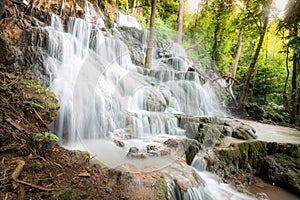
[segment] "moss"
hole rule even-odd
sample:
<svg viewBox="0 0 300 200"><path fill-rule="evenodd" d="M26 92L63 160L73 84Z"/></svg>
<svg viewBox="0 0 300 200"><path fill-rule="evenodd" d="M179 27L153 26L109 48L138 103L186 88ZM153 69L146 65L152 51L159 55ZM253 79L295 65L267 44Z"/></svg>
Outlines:
<svg viewBox="0 0 300 200"><path fill-rule="evenodd" d="M252 138L246 130L240 129L238 127L238 129L232 132L232 137L244 140L247 140L252 139Z"/></svg>
<svg viewBox="0 0 300 200"><path fill-rule="evenodd" d="M259 167L258 166L258 161L262 158L267 155L267 143L262 141L254 141L252 142L241 143L238 145L241 155L241 161L240 166L243 168L249 168L249 166L255 168Z"/></svg>
<svg viewBox="0 0 300 200"><path fill-rule="evenodd" d="M58 200L79 200L87 198L87 193L84 191L77 189L69 189L62 192L62 193L58 195Z"/></svg>
<svg viewBox="0 0 300 200"><path fill-rule="evenodd" d="M156 200L167 199L171 199L171 195L170 195L168 187L166 182L163 176L156 178L155 182L153 186L154 188L155 198Z"/></svg>
<svg viewBox="0 0 300 200"><path fill-rule="evenodd" d="M89 163L90 159L91 159L90 156L89 152L85 151L80 151L79 157L80 156L85 162Z"/></svg>
<svg viewBox="0 0 300 200"><path fill-rule="evenodd" d="M217 151L219 159L224 162L225 162L226 165L233 165L238 171L239 167L239 164L241 159L241 155L239 149L235 147L230 147L226 149L221 149Z"/></svg>
<svg viewBox="0 0 300 200"><path fill-rule="evenodd" d="M191 164L195 156L199 151L201 149L201 145L200 144L197 140L191 139L192 140L188 140L185 144L184 142L185 147L184 145L186 160L187 164Z"/></svg>
<svg viewBox="0 0 300 200"><path fill-rule="evenodd" d="M269 155L273 155L274 154L279 153L288 154L286 155L290 156L297 158L300 158L300 145L296 144L284 143L278 143L272 142L267 144L268 152Z"/></svg>
<svg viewBox="0 0 300 200"><path fill-rule="evenodd" d="M25 99L32 102L36 105L42 105L40 106L34 107L38 112L39 114L46 124L50 124L55 118L57 115L59 107L60 107L57 99L54 93L52 92L47 88L41 86L37 81L33 80L22 79L21 83L24 85Z"/></svg>

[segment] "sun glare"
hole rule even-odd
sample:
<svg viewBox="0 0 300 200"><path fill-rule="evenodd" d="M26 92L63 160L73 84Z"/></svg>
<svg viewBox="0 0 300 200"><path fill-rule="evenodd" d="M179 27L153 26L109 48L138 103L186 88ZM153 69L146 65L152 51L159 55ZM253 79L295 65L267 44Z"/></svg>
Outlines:
<svg viewBox="0 0 300 200"><path fill-rule="evenodd" d="M282 18L284 15L285 6L286 6L288 0L275 0L275 4L277 9L278 9L278 17Z"/></svg>
<svg viewBox="0 0 300 200"><path fill-rule="evenodd" d="M278 10L278 15L279 17L283 17L284 15L284 10L288 0L275 0L275 5ZM198 9L198 5L201 0L188 0L190 9L191 11L196 12Z"/></svg>

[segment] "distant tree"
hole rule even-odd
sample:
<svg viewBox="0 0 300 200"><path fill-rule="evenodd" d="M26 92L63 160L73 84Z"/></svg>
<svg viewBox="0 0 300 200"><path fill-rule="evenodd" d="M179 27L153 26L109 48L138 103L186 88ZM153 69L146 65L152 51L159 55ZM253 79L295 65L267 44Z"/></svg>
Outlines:
<svg viewBox="0 0 300 200"><path fill-rule="evenodd" d="M156 6L157 0L152 0L151 7L151 12L150 27L150 31L148 44L147 49L146 56L146 60L145 64L147 68L151 68L152 56L152 52L154 40L154 30L155 22Z"/></svg>
<svg viewBox="0 0 300 200"><path fill-rule="evenodd" d="M256 22L257 25L260 29L260 37L254 54L251 60L251 62L245 77L244 82L243 88L240 97L239 102L239 106L244 109L245 102L247 95L249 87L251 77L254 71L259 55L264 39L265 33L266 33L269 20L270 8L272 1L268 0L262 0L254 7L257 9L251 10L249 8L249 14L253 16L250 17L257 18L258 22L257 21ZM263 22L262 26L259 25L258 21L259 22L262 17ZM252 12L255 11L256 13ZM262 10L259 9L263 8L262 9Z"/></svg>
<svg viewBox="0 0 300 200"><path fill-rule="evenodd" d="M232 87L233 86L236 74L239 61L241 55L242 47L242 42L244 31L244 27L242 27L239 34L238 39L237 45L236 46L236 50L234 56L234 62L232 64L231 72L230 87Z"/></svg>
<svg viewBox="0 0 300 200"><path fill-rule="evenodd" d="M177 41L180 45L182 42L182 36L183 26L184 10L184 0L179 0L179 9L178 24L178 32Z"/></svg>
<svg viewBox="0 0 300 200"><path fill-rule="evenodd" d="M292 78L291 83L292 87L291 96L291 110L290 115L291 123L295 123L297 115L299 118L300 100L300 88L299 86L299 91L297 91L297 70L299 70L300 52L300 40L299 36L300 20L300 1L298 0L289 0L287 5L286 8L285 15L283 20L279 25L279 29L284 29L288 30L288 34L287 36L288 42L288 46L292 51L292 60L293 64L292 71ZM297 100L297 96L298 94L298 98Z"/></svg>

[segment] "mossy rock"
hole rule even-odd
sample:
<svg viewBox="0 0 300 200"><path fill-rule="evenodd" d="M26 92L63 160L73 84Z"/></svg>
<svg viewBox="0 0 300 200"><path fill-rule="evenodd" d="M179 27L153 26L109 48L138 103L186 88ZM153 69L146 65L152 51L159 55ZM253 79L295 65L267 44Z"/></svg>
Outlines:
<svg viewBox="0 0 300 200"><path fill-rule="evenodd" d="M252 138L246 130L241 129L237 129L232 132L232 137L239 139L246 140L252 139Z"/></svg>
<svg viewBox="0 0 300 200"><path fill-rule="evenodd" d="M277 153L274 155L270 155L265 158L262 163L260 170L260 176L270 183L270 184L279 186L287 189L290 191L294 192L299 195L300 195L300 168L299 164L300 162L300 158L294 158L281 153Z"/></svg>
<svg viewBox="0 0 300 200"><path fill-rule="evenodd" d="M159 200L163 199L170 200L171 198L167 184L163 176L156 178L154 185L153 185L155 197L155 200Z"/></svg>
<svg viewBox="0 0 300 200"><path fill-rule="evenodd" d="M282 153L292 157L299 158L300 158L300 146L299 144L281 143L272 142L267 144L268 152L268 154L273 155L277 153Z"/></svg>
<svg viewBox="0 0 300 200"><path fill-rule="evenodd" d="M86 192L78 189L68 189L64 191L58 195L58 200L77 200L86 199L88 195L87 194Z"/></svg>
<svg viewBox="0 0 300 200"><path fill-rule="evenodd" d="M187 141L183 143L183 144L185 151L185 155L187 164L191 164L195 156L199 151L201 149L201 145L197 140L191 139L185 140Z"/></svg>
<svg viewBox="0 0 300 200"><path fill-rule="evenodd" d="M41 86L37 81L33 80L22 79L21 83L24 85L24 96L26 100L26 101L23 102L28 105L28 109L35 109L43 120L47 125L51 123L54 120L58 113L59 107L60 107L57 99L54 93L47 88Z"/></svg>

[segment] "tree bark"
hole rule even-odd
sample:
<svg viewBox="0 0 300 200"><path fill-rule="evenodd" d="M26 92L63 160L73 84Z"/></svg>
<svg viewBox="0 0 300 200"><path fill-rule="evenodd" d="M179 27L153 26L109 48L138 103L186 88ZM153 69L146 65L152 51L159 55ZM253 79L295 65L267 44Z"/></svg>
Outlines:
<svg viewBox="0 0 300 200"><path fill-rule="evenodd" d="M152 57L152 53L154 40L154 32L155 18L156 8L156 4L157 0L152 0L151 18L150 21L150 31L148 44L147 49L146 56L146 60L145 64L147 68L151 68Z"/></svg>
<svg viewBox="0 0 300 200"><path fill-rule="evenodd" d="M220 28L220 23L218 20L214 30L214 41L212 49L212 56L211 54L212 61L211 66L214 67L217 65L218 50L219 44L218 40L218 36ZM219 19L219 16L218 17Z"/></svg>
<svg viewBox="0 0 300 200"><path fill-rule="evenodd" d="M238 65L242 49L242 41L244 32L244 28L241 28L238 38L238 40L235 54L234 59L234 61L232 65L231 72L231 78L233 78L229 80L229 84L231 88L232 87L234 83L235 78Z"/></svg>
<svg viewBox="0 0 300 200"><path fill-rule="evenodd" d="M128 0L126 0L125 3L126 15L130 14L129 13L129 9Z"/></svg>
<svg viewBox="0 0 300 200"><path fill-rule="evenodd" d="M297 57L297 53L295 52L294 51L293 58L293 64L292 81L292 87L291 102L291 106L292 108L290 116L291 120L291 123L295 123L296 121L297 104L296 100L297 96L297 61L298 61Z"/></svg>
<svg viewBox="0 0 300 200"><path fill-rule="evenodd" d="M136 12L137 0L133 0L132 14L134 14Z"/></svg>
<svg viewBox="0 0 300 200"><path fill-rule="evenodd" d="M184 10L184 0L179 0L179 9L178 24L178 30L177 41L180 45L182 42L182 36L183 26Z"/></svg>
<svg viewBox="0 0 300 200"><path fill-rule="evenodd" d="M289 57L289 49L287 46L286 57L285 61L286 69L287 73L284 86L283 95L283 102L284 108L286 112L289 112L289 105L287 95L287 91L286 93L288 81L290 72L289 71L289 64L288 66L289 60L288 61Z"/></svg>
<svg viewBox="0 0 300 200"><path fill-rule="evenodd" d="M240 108L244 108L246 98L248 90L251 77L254 71L257 60L259 56L260 50L262 46L264 38L266 32L269 19L269 7L268 10L265 12L267 12L264 18L263 27L260 34L260 38L254 55L252 59L247 73L245 78L244 83L243 89L240 97L239 104Z"/></svg>

